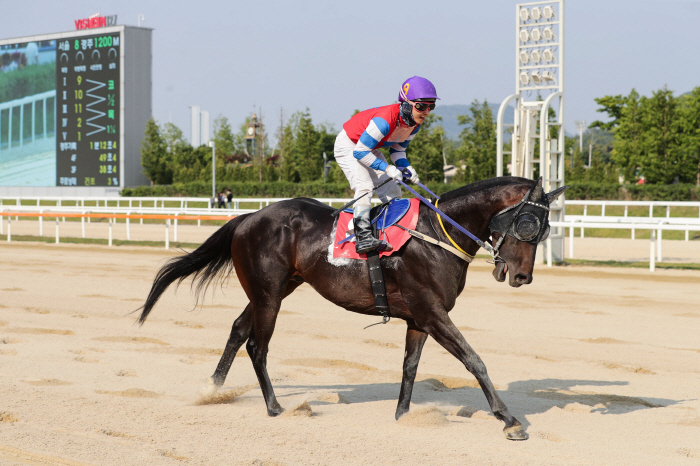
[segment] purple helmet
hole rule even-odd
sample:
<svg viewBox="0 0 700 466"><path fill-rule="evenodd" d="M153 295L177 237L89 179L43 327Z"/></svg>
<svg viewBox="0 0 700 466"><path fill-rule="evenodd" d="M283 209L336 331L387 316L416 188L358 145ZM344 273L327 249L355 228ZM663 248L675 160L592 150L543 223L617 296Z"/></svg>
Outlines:
<svg viewBox="0 0 700 466"><path fill-rule="evenodd" d="M439 99L436 92L435 86L427 79L417 76L413 76L405 81L402 85L399 95L399 101L402 102L407 100L428 99Z"/></svg>

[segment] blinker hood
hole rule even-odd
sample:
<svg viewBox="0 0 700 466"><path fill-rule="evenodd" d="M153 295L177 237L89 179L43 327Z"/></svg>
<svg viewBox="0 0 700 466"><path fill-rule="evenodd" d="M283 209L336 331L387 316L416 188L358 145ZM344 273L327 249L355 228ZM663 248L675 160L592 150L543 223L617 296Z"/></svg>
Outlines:
<svg viewBox="0 0 700 466"><path fill-rule="evenodd" d="M489 229L493 232L499 232L512 237L520 241L536 244L546 239L549 233L549 202L541 186L541 179L537 184L517 203L501 211L492 217L489 223Z"/></svg>

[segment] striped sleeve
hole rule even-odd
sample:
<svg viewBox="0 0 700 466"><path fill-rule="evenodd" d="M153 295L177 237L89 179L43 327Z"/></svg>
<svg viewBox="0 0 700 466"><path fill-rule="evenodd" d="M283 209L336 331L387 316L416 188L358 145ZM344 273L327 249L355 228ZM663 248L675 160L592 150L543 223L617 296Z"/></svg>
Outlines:
<svg viewBox="0 0 700 466"><path fill-rule="evenodd" d="M388 164L373 155L372 150L376 148L384 137L388 135L390 127L385 119L378 117L374 117L360 137L353 152L354 157L361 163L366 166L376 170L386 170Z"/></svg>
<svg viewBox="0 0 700 466"><path fill-rule="evenodd" d="M396 143L391 146L389 150L391 159L397 167L404 168L410 165L410 164L406 157L406 150L410 142L415 136L420 128L419 124L411 133L408 138L404 141L400 143Z"/></svg>

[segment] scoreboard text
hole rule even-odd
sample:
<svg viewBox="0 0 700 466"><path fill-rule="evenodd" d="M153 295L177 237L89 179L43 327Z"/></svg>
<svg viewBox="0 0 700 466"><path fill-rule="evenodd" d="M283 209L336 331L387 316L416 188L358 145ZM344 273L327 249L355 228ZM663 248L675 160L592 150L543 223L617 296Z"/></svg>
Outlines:
<svg viewBox="0 0 700 466"><path fill-rule="evenodd" d="M120 37L119 33L61 40L57 42L56 55L57 136L56 141L56 186L120 186L119 158L120 110Z"/></svg>

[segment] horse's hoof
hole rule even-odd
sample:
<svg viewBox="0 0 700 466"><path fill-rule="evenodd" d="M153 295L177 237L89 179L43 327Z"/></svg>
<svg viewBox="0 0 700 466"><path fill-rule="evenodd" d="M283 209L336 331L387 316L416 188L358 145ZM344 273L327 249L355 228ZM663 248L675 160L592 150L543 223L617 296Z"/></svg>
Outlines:
<svg viewBox="0 0 700 466"><path fill-rule="evenodd" d="M284 409L277 403L274 404L276 405L271 408L268 408L268 414L270 417L274 417L278 416L284 412Z"/></svg>
<svg viewBox="0 0 700 466"><path fill-rule="evenodd" d="M506 437L505 439L519 441L526 440L530 437L525 431L520 423L516 421L516 423L510 426L503 429Z"/></svg>
<svg viewBox="0 0 700 466"><path fill-rule="evenodd" d="M406 409L397 409L395 415L395 419L398 421L400 417L407 413L410 410Z"/></svg>
<svg viewBox="0 0 700 466"><path fill-rule="evenodd" d="M212 396L217 392L221 385L215 383L213 378L211 377L206 380L206 385L200 388L198 395L199 398L208 398Z"/></svg>

